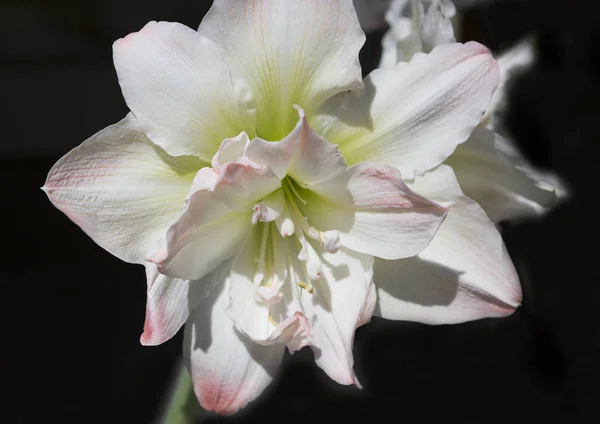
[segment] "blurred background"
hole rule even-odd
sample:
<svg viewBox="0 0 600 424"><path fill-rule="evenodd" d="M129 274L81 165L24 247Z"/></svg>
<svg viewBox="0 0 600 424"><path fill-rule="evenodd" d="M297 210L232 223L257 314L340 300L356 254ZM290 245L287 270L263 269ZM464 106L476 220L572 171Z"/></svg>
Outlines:
<svg viewBox="0 0 600 424"><path fill-rule="evenodd" d="M555 172L570 186L571 198L541 219L502 224L505 241L521 277L525 303L513 316L500 320L490 319L461 325L434 327L376 319L357 331L354 351L356 372L365 390L338 386L313 364L309 349L287 357L279 377L262 398L233 419L206 413L197 422L353 422L376 421L414 423L454 422L471 423L600 423L600 237L598 204L600 176L600 1L498 0L459 2L461 41L478 40L499 54L527 35L536 34L538 58L533 66L510 81L510 94L504 124L528 159L539 167ZM179 21L195 29L210 6L211 0L114 0L92 1L46 0L2 0L0 7L0 91L2 95L2 138L0 142L1 219L4 265L0 271L1 326L0 373L0 423L76 422L153 423L162 408L181 353L181 334L161 347L142 347L138 342L143 326L146 288L143 268L123 263L98 247L50 203L41 189L48 171L58 158L99 130L121 119L127 112L112 64L111 43L153 20ZM385 23L375 19L360 57L365 74L377 66Z"/></svg>

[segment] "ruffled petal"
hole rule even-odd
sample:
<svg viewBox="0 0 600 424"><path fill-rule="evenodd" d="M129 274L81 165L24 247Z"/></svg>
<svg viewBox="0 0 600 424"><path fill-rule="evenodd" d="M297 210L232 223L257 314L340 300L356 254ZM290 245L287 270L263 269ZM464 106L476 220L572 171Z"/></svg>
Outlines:
<svg viewBox="0 0 600 424"><path fill-rule="evenodd" d="M198 279L214 269L221 261L235 255L252 225L255 205L260 200L277 190L281 185L280 181L270 169L244 160L236 162L227 162L217 171L212 168L205 168L196 175L184 212L179 219L169 228L163 247L152 256L151 260L158 265L161 273L174 277L189 279Z"/></svg>
<svg viewBox="0 0 600 424"><path fill-rule="evenodd" d="M390 165L399 169L404 179L411 179L415 173L422 173L439 165L453 152L457 145L465 141L480 121L496 87L499 77L498 66L487 48L475 42L463 44L456 43L438 46L429 54L416 54L409 63L401 63L393 69L376 69L365 79L365 90L341 94L330 100L311 124L326 139L337 144L349 165L367 161Z"/></svg>
<svg viewBox="0 0 600 424"><path fill-rule="evenodd" d="M305 290L294 287L303 311L310 321L312 326L310 345L314 352L317 365L331 378L340 384L361 386L353 370L353 342L356 328L369 322L375 308L376 296L373 284L373 257L342 248L332 255L318 246L314 246L323 264L321 278L312 281L313 292L309 293ZM296 271L300 270L300 264L296 263Z"/></svg>

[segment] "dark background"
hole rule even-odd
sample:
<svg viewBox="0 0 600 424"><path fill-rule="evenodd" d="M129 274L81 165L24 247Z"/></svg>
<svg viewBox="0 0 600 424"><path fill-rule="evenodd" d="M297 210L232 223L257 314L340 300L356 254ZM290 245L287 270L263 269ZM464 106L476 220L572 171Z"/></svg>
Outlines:
<svg viewBox="0 0 600 424"><path fill-rule="evenodd" d="M532 162L559 174L569 185L573 196L542 219L503 225L505 241L522 278L525 304L510 318L436 327L376 319L357 331L355 342L356 371L364 391L335 385L314 365L308 349L286 359L281 374L263 397L234 419L207 414L203 422L359 422L372 421L414 423L460 422L465 423L600 423L600 346L599 197L600 51L600 9L596 1L497 1L466 12L463 39L477 39L498 53L534 30L539 36L539 59L533 68L513 80L506 125ZM2 136L0 150L1 209L3 259L0 271L0 313L2 333L0 355L0 423L77 422L150 423L159 411L181 350L181 335L160 347L143 347L138 343L144 320L145 284L143 268L125 264L98 247L52 205L41 190L47 171L60 156L99 130L121 119L127 112L110 58L112 42L154 20L178 21L196 28L211 2L196 0L21 1L0 2L0 85L2 96ZM370 35L361 56L366 72L376 66L383 30Z"/></svg>

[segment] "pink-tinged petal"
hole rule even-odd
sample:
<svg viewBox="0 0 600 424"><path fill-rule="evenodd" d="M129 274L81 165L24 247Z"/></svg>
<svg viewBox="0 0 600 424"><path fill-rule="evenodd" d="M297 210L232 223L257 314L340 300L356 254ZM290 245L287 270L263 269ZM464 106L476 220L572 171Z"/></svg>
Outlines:
<svg viewBox="0 0 600 424"><path fill-rule="evenodd" d="M356 251L388 259L404 258L416 255L428 245L444 218L447 211L445 207L431 201L414 192L402 181L398 170L389 166L364 163L349 168L347 172L313 187L300 193L308 204L301 206L312 225L321 230L339 230L341 244Z"/></svg>
<svg viewBox="0 0 600 424"><path fill-rule="evenodd" d="M375 307L376 297L373 287L373 257L342 248L335 254L328 253L319 247L315 246L323 262L322 277L312 282L314 289L313 293L293 287L296 291L300 291L299 299L302 309L312 324L310 345L314 352L317 365L331 378L340 384L361 386L353 370L353 356L352 352L355 329L369 321ZM299 271L301 265L297 264L295 269Z"/></svg>
<svg viewBox="0 0 600 424"><path fill-rule="evenodd" d="M195 155L207 161L211 159L223 139L237 135L243 130L254 132L254 111L250 93L240 81L233 82L217 46L211 41L184 25L166 22L150 22L141 30L115 42L113 49L115 66L125 100L150 139L173 155Z"/></svg>
<svg viewBox="0 0 600 424"><path fill-rule="evenodd" d="M213 269L224 259L234 256L252 225L256 205L281 187L281 181L270 169L251 162L244 156L240 161L221 164L217 156L218 169L203 169L197 174L187 199L186 207L182 215L169 229L162 247L149 259L158 265L160 272L169 276L187 279L198 279Z"/></svg>
<svg viewBox="0 0 600 424"><path fill-rule="evenodd" d="M199 27L199 33L209 38L219 46L230 69L247 82L251 89L257 108L257 134L264 139L279 140L291 131L295 122L295 115L291 106L298 103L310 115L328 98L338 93L361 86L361 68L357 57L365 38L350 0L216 0Z"/></svg>
<svg viewBox="0 0 600 424"><path fill-rule="evenodd" d="M135 263L144 263L151 252L156 249L163 234L177 218L185 206L184 201L195 173L206 164L194 157L172 157L148 140L139 128L135 119L131 114L121 121L99 132L61 158L50 171L43 189L56 207L63 212L99 245L122 260Z"/></svg>
<svg viewBox="0 0 600 424"><path fill-rule="evenodd" d="M265 346L254 343L238 332L225 312L229 299L229 284L227 280L224 284L217 286L210 296L195 308L185 326L184 335L184 359L191 374L195 392L201 405L205 410L214 411L222 415L231 415L258 397L270 383L278 370L285 348L283 344L276 344Z"/></svg>
<svg viewBox="0 0 600 424"><path fill-rule="evenodd" d="M453 204L446 219L431 243L418 257L397 261L376 260L374 280L378 290L378 302L376 314L388 319L414 321L430 324L453 324L488 317L501 317L511 314L520 304L522 295L518 276L500 235L485 213L476 203L464 196L454 197L448 193L459 194L460 189L450 167L443 165L417 179L412 187L431 198L441 201L453 200Z"/></svg>
<svg viewBox="0 0 600 424"><path fill-rule="evenodd" d="M140 340L142 345L150 346L159 345L172 338L179 330L187 320L191 311L209 296L216 285L224 281L229 271L231 265L230 261L225 261L213 271L199 280L193 281L171 278L159 273L156 266L151 263L145 264L148 288L147 294L146 315L143 333Z"/></svg>
<svg viewBox="0 0 600 424"><path fill-rule="evenodd" d="M485 211L492 221L497 223L506 219L511 219L540 214L556 203L557 197L552 183L548 181L549 177L536 170L530 165L526 161L509 140L483 127L477 127L467 141L458 147L454 153L445 163L453 168L461 188L466 196L477 202Z"/></svg>
<svg viewBox="0 0 600 424"><path fill-rule="evenodd" d="M212 198L209 190L203 190L195 193L189 201L183 214L168 230L164 244L150 259L158 268L161 273L173 277L185 279L199 279L216 268L222 261L235 255L250 226L250 213L245 214L234 212L222 202Z"/></svg>
<svg viewBox="0 0 600 424"><path fill-rule="evenodd" d="M393 69L376 69L365 80L365 89L341 94L330 100L321 110L321 114L311 122L318 132L329 141L337 144L349 165L369 161L393 166L399 169L404 179L412 179L415 173L421 173L434 168L445 160L460 143L464 142L479 123L496 87L499 77L498 66L487 48L475 42L463 44L456 43L437 46L430 54L416 54L409 63L401 63Z"/></svg>

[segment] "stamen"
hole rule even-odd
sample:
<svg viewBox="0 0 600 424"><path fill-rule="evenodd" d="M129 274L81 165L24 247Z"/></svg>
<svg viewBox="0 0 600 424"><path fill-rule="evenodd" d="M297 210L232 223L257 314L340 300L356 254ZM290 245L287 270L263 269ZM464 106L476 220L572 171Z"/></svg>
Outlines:
<svg viewBox="0 0 600 424"><path fill-rule="evenodd" d="M301 261L304 261L309 280L315 280L321 278L322 274L322 262L319 256L310 243L306 239L302 231L299 231L297 234L298 239L302 247L298 257Z"/></svg>
<svg viewBox="0 0 600 424"><path fill-rule="evenodd" d="M314 288L312 284L307 284L301 281L298 281L297 284L299 287L308 291L308 293L312 294L314 292Z"/></svg>
<svg viewBox="0 0 600 424"><path fill-rule="evenodd" d="M307 205L307 202L302 198L298 192L295 187L295 184L290 181L289 180L288 185L292 191L299 200L305 205Z"/></svg>
<svg viewBox="0 0 600 424"><path fill-rule="evenodd" d="M268 315L268 319L270 323L274 325L276 328L279 325L273 318L271 314L271 311L269 311Z"/></svg>

